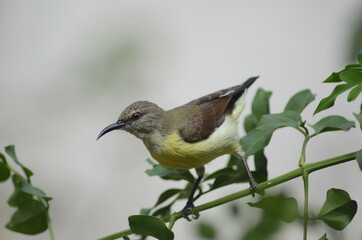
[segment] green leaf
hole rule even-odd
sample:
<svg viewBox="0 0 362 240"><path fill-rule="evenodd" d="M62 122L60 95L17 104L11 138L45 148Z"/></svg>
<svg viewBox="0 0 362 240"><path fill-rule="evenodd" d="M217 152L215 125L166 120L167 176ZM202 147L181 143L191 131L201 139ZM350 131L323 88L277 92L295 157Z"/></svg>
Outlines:
<svg viewBox="0 0 362 240"><path fill-rule="evenodd" d="M128 218L129 224L130 227L133 233L144 236L151 236L156 238L160 240L170 240L174 239L174 235L172 231L168 229L164 222L161 219L154 217L146 215L133 215Z"/></svg>
<svg viewBox="0 0 362 240"><path fill-rule="evenodd" d="M341 80L349 84L353 85L360 84L362 81L362 75L361 71L360 71L356 69L347 69L349 70L341 71L339 75L340 75Z"/></svg>
<svg viewBox="0 0 362 240"><path fill-rule="evenodd" d="M15 146L13 145L8 145L10 146L6 146L5 149L6 153L13 159L16 164L22 168L24 172L28 179L33 175L32 171L26 167L20 162L19 162L17 157L15 153Z"/></svg>
<svg viewBox="0 0 362 240"><path fill-rule="evenodd" d="M305 107L315 99L315 97L309 89L307 89L302 91L301 91L294 95L288 102L284 110L285 111L294 111L300 113L304 110Z"/></svg>
<svg viewBox="0 0 362 240"><path fill-rule="evenodd" d="M267 146L275 129L271 128L260 129L256 128L250 132L244 137L240 140L240 144L241 144L243 149L245 152L246 156L250 156L261 150L266 146Z"/></svg>
<svg viewBox="0 0 362 240"><path fill-rule="evenodd" d="M29 194L24 192L19 189L19 183L24 179L21 175L15 174L12 176L12 180L15 187L15 189L13 193L10 197L8 201L8 205L13 207L17 207L18 206L24 202L32 199L33 197Z"/></svg>
<svg viewBox="0 0 362 240"><path fill-rule="evenodd" d="M327 191L327 197L319 213L316 218L321 220L330 227L336 230L342 230L350 223L357 211L357 202L351 199L349 195L346 191L339 189L335 189L333 188Z"/></svg>
<svg viewBox="0 0 362 240"><path fill-rule="evenodd" d="M25 178L19 174L15 173L14 173L12 177L13 184L17 187L20 182Z"/></svg>
<svg viewBox="0 0 362 240"><path fill-rule="evenodd" d="M19 184L19 190L21 190L21 191L29 194L35 196L42 198L48 198L44 192L40 189L35 187L30 184L25 180L23 179Z"/></svg>
<svg viewBox="0 0 362 240"><path fill-rule="evenodd" d="M339 76L339 72L333 72L327 79L322 82L325 83L333 83L340 82L342 81Z"/></svg>
<svg viewBox="0 0 362 240"><path fill-rule="evenodd" d="M318 239L320 240L328 240L326 232L321 238Z"/></svg>
<svg viewBox="0 0 362 240"><path fill-rule="evenodd" d="M40 233L44 231L48 228L47 223L47 211L45 207L41 202L34 200L29 200L24 202L18 206L18 210L12 215L10 222L5 226L10 230L21 233L32 235Z"/></svg>
<svg viewBox="0 0 362 240"><path fill-rule="evenodd" d="M298 214L298 211L297 202L294 198L281 196L282 195L277 195L279 196L271 196L262 198L259 202L253 203L248 203L249 206L263 209L266 213L273 217L289 223L295 220Z"/></svg>
<svg viewBox="0 0 362 240"><path fill-rule="evenodd" d="M261 150L266 146L267 146L273 133L277 128L289 126L291 127L298 128L302 120L299 113L291 111L287 111L281 113L264 115L261 119L256 128L249 132L245 137L240 140L240 142L247 156L252 155Z"/></svg>
<svg viewBox="0 0 362 240"><path fill-rule="evenodd" d="M237 158L233 155L230 155L230 158L228 162L227 167L220 169L212 173L204 178L204 181L215 179L212 185L211 184L211 189L215 189L221 187L231 184L235 183L246 182L248 179L245 168L244 167L241 160Z"/></svg>
<svg viewBox="0 0 362 240"><path fill-rule="evenodd" d="M361 69L361 68L360 64L350 64L346 65L344 70L353 69L358 69L356 70L360 69Z"/></svg>
<svg viewBox="0 0 362 240"><path fill-rule="evenodd" d="M348 84L342 84L337 86L336 86L330 95L322 99L318 105L314 113L315 114L324 110L328 109L333 106L337 97L344 92L353 86L354 85Z"/></svg>
<svg viewBox="0 0 362 240"><path fill-rule="evenodd" d="M341 116L335 115L331 115L333 116L328 116L318 121L318 122L311 126L315 131L314 135L320 134L320 133L328 131L335 131L340 130L347 131L351 128L355 126L354 122L348 120Z"/></svg>
<svg viewBox="0 0 362 240"><path fill-rule="evenodd" d="M345 69L337 73L332 73L332 75L327 78L324 82L333 83L344 81L347 84L341 84L335 87L331 94L325 98L321 100L314 113L315 114L319 112L327 109L333 106L337 97L345 91L349 89L354 87L349 94L347 99L349 102L355 100L361 92L362 86L362 69L360 64L350 64L345 67ZM360 58L361 55L357 56Z"/></svg>
<svg viewBox="0 0 362 240"><path fill-rule="evenodd" d="M257 91L252 103L252 114L246 117L244 123L245 132L249 133L256 128L257 124L261 119L264 116L270 112L269 105L269 100L272 93L264 90L260 88ZM252 135L254 135L241 140L240 142L245 145L244 149L247 153L247 155L251 155L255 152L261 147L261 149L268 144L273 130L266 130L269 134L268 138L264 137L265 129L261 133L259 129L258 131L253 131ZM259 140L255 143L250 141L255 141L253 140ZM229 162L231 162L231 158Z"/></svg>
<svg viewBox="0 0 362 240"><path fill-rule="evenodd" d="M194 178L192 174L187 170L180 170L168 168L161 165L155 165L154 168L146 170L146 174L150 176L158 176L166 180L174 180L176 181L181 180L185 180L189 182L194 182Z"/></svg>
<svg viewBox="0 0 362 240"><path fill-rule="evenodd" d="M202 222L200 223L199 223L197 227L199 235L204 239L217 239L216 236L216 231L215 227L208 223Z"/></svg>
<svg viewBox="0 0 362 240"><path fill-rule="evenodd" d="M244 172L240 172L236 170L231 169L227 172L229 173L225 173L228 171L224 171L225 174L221 175L218 175L215 179L211 187L211 189L214 189L222 187L228 185L236 183L239 183L248 181L248 177L245 171Z"/></svg>
<svg viewBox="0 0 362 240"><path fill-rule="evenodd" d="M155 205L156 206L164 202L175 195L179 193L181 193L179 192L183 190L181 189L169 189L165 191L159 196L159 197Z"/></svg>
<svg viewBox="0 0 362 240"><path fill-rule="evenodd" d="M350 102L356 99L362 92L362 83L360 84L359 84L351 90L347 98L347 101Z"/></svg>
<svg viewBox="0 0 362 240"><path fill-rule="evenodd" d="M32 199L32 196L19 190L20 189L16 189L10 197L8 201L8 205L13 207L17 207L18 206L24 202Z"/></svg>
<svg viewBox="0 0 362 240"><path fill-rule="evenodd" d="M171 208L173 204L174 203L172 203L168 205L158 209L154 212L153 211L152 216L158 217L162 217L169 216L171 212Z"/></svg>
<svg viewBox="0 0 362 240"><path fill-rule="evenodd" d="M272 92L263 90L264 89L259 88L257 91L252 103L252 113L254 116L256 120L256 122L260 122L259 121L263 115L268 114L270 113L269 102Z"/></svg>
<svg viewBox="0 0 362 240"><path fill-rule="evenodd" d="M362 172L362 149L360 150L356 153L356 159L360 169Z"/></svg>
<svg viewBox="0 0 362 240"><path fill-rule="evenodd" d="M254 158L255 166L255 170L253 173L253 175L255 179L258 183L266 181L268 178L267 163L267 159L265 155L263 150L260 151L255 153Z"/></svg>
<svg viewBox="0 0 362 240"><path fill-rule="evenodd" d="M246 133L247 133L256 128L257 124L257 120L255 116L253 115L249 115L245 118L244 123L244 128Z"/></svg>
<svg viewBox="0 0 362 240"><path fill-rule="evenodd" d="M257 129L272 129L274 130L278 128L283 127L289 126L294 128L298 128L302 120L299 113L292 111L286 111L281 113L264 115L261 119L257 126Z"/></svg>
<svg viewBox="0 0 362 240"><path fill-rule="evenodd" d="M203 181L208 181L206 180L214 179L220 176L225 175L236 175L239 173L236 170L230 167L225 167L227 168L223 168L216 171L205 177Z"/></svg>
<svg viewBox="0 0 362 240"><path fill-rule="evenodd" d="M7 165L8 164L0 163L0 182L6 181L9 178L11 174L10 170Z"/></svg>

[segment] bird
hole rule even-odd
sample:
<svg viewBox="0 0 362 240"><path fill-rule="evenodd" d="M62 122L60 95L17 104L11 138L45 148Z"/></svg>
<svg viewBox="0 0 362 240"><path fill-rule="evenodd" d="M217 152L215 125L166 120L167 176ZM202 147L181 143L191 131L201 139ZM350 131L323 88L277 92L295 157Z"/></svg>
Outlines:
<svg viewBox="0 0 362 240"><path fill-rule="evenodd" d="M208 95L198 98L183 105L166 111L154 103L147 101L138 101L131 104L122 111L116 122L109 125L102 130L98 135L97 140L107 133L116 130L123 130L128 132L141 139L153 158L162 165L169 168L185 170L191 169L195 169L198 177L195 182L186 204L182 211L183 217L189 220L189 215L194 215L193 209L194 195L205 173L205 165L216 158L227 154L231 154L241 161L247 173L251 191L253 194L259 190L258 186L248 166L245 154L239 142L240 138L238 131L239 118L245 106L247 89L253 84L258 77L256 76L248 79L242 84L214 92Z"/></svg>

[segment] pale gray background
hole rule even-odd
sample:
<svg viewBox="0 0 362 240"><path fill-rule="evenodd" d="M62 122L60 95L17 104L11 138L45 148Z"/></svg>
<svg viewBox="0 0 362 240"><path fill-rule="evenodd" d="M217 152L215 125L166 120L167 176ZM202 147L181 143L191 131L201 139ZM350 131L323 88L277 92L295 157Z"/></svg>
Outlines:
<svg viewBox="0 0 362 240"><path fill-rule="evenodd" d="M150 156L139 140L123 132L111 133L96 143L95 138L102 128L115 121L122 109L136 100L150 100L167 109L177 106L202 95L243 82L246 78L256 75L261 76L249 92L249 103L258 87L273 91L271 111L277 112L282 110L288 98L297 91L308 88L317 94L318 101L333 89L321 83L331 72L340 70L348 61L351 34L362 10L361 0L283 1L104 1L97 0L83 1L0 0L0 147L15 143L19 159L36 173L32 181L55 199L51 203L51 215L57 239L94 239L128 228L127 216L137 214L142 207L150 207L164 189L184 185L179 183L162 181L154 177L148 177L144 172L149 166L144 160ZM310 198L315 210L322 204L327 190L332 187L346 189L358 203L362 203L361 173L355 161L310 175ZM285 129L276 132L268 149L270 178L296 168L303 136L294 130ZM361 134L358 128L348 133L329 133L312 140L308 149L308 161L319 160L353 151L361 147ZM231 239L255 222L258 211L244 205L252 198L239 200L244 216L241 222L232 222L222 207L202 213L202 219L219 224L223 229L222 239ZM358 109L358 102L349 104L339 99L336 109L311 117L317 101L308 108L303 117L313 123L326 114L341 114L353 120L352 112ZM7 183L0 186L0 226L4 226L14 210L9 208L5 203L13 188ZM196 239L194 224L179 220L174 227L177 239ZM341 238L348 239L361 239L362 214L360 210ZM301 178L273 189L268 192L287 191L299 200L303 199ZM35 236L26 236L8 231L0 227L0 239L48 239L48 232ZM301 239L301 226L290 223L277 239ZM198 204L248 187L240 184L222 189L199 200ZM207 165L208 172L226 163L224 158ZM310 233L310 239L317 239L324 233L325 228ZM242 118L250 111L250 104Z"/></svg>

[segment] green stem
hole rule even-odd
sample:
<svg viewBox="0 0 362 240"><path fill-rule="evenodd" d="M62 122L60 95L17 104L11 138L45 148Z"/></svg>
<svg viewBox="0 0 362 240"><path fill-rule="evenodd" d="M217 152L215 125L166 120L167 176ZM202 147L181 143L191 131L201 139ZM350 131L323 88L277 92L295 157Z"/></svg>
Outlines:
<svg viewBox="0 0 362 240"><path fill-rule="evenodd" d="M299 166L303 168L305 166L306 158L306 147L309 140L309 138L310 137L306 136L303 143L302 147L301 154L299 162Z"/></svg>
<svg viewBox="0 0 362 240"><path fill-rule="evenodd" d="M100 240L112 240L120 238L124 236L127 236L133 233L130 229L128 229L121 231L107 236L97 239Z"/></svg>
<svg viewBox="0 0 362 240"><path fill-rule="evenodd" d="M308 214L309 206L309 197L308 199L309 191L309 184L308 173L306 172L302 175L304 187L304 208L303 225L303 240L307 240L307 232L308 226L309 212Z"/></svg>
<svg viewBox="0 0 362 240"><path fill-rule="evenodd" d="M55 236L54 231L52 224L52 223L49 212L50 207L48 202L45 200L39 197L38 199L37 197L38 201L39 201L43 203L46 207L47 226L48 227L49 235L50 240L55 240Z"/></svg>
<svg viewBox="0 0 362 240"><path fill-rule="evenodd" d="M318 170L349 161L356 159L356 152L352 152L347 154L324 160L313 163L305 164L304 167L304 171L311 173ZM212 208L219 206L244 197L251 195L250 189L244 189L244 190L231 194L195 207L194 210L196 212L201 212L206 210ZM259 184L258 185L260 189L267 189L291 180L298 177L303 176L303 171L300 167L287 173L282 175ZM117 233L97 239L100 240L111 240L123 237L132 234L132 230L128 229ZM178 212L173 214L174 221L182 217L182 212ZM165 222L169 222L171 217L162 218Z"/></svg>
<svg viewBox="0 0 362 240"><path fill-rule="evenodd" d="M305 164L306 160L306 147L308 142L310 138L308 129L303 125L302 128L304 131L301 131L304 135L305 136L302 147L301 154L299 162L299 166L303 168Z"/></svg>
<svg viewBox="0 0 362 240"><path fill-rule="evenodd" d="M303 126L303 128L305 131L305 138L303 142L300 159L299 162L300 169L302 170L302 175L304 190L304 206L303 227L303 240L307 240L308 218L309 220L309 178L309 173L307 169L306 168L306 150L307 144L310 138L309 134L308 129Z"/></svg>
<svg viewBox="0 0 362 240"><path fill-rule="evenodd" d="M47 223L49 234L49 236L50 240L55 240L55 236L51 221L49 214L49 208L47 211Z"/></svg>

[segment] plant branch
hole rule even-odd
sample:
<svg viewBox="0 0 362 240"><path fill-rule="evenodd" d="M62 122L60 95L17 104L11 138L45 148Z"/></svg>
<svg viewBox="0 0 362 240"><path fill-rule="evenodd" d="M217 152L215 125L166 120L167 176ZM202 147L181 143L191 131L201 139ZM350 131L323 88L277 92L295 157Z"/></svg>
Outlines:
<svg viewBox="0 0 362 240"><path fill-rule="evenodd" d="M350 161L356 159L356 152L352 152L347 154L324 160L312 163L306 164L302 168L298 168L275 178L271 179L259 184L258 185L260 189L267 189L291 180L295 178L303 176L303 171L309 173L325 168ZM206 210L212 208L219 206L244 197L251 195L250 189L244 189L244 190L237 192L206 203L195 207L194 210L196 212L201 212ZM100 240L111 240L116 239L132 234L132 232L130 229L126 229L117 233L97 239ZM178 212L173 214L174 221L183 217L181 212ZM162 219L166 222L170 222L170 216Z"/></svg>
<svg viewBox="0 0 362 240"><path fill-rule="evenodd" d="M97 239L100 240L112 240L117 239L122 237L127 236L133 233L130 229L128 229L121 231L107 236Z"/></svg>
<svg viewBox="0 0 362 240"><path fill-rule="evenodd" d="M309 211L308 213L309 207L309 179L308 172L305 172L305 170L302 176L303 180L304 192L304 207L303 226L303 240L307 240L307 234L309 215Z"/></svg>
<svg viewBox="0 0 362 240"><path fill-rule="evenodd" d="M55 236L53 226L52 228L52 224L49 214L49 209L47 209L47 223L48 227L49 235L50 240L55 240Z"/></svg>
<svg viewBox="0 0 362 240"><path fill-rule="evenodd" d="M302 176L304 191L304 205L303 224L303 240L307 240L307 234L309 215L309 172L305 169L306 163L306 149L308 142L310 138L308 129L303 125L304 126L302 126L305 131L305 138L303 142L300 159L299 162L300 169L302 170Z"/></svg>

